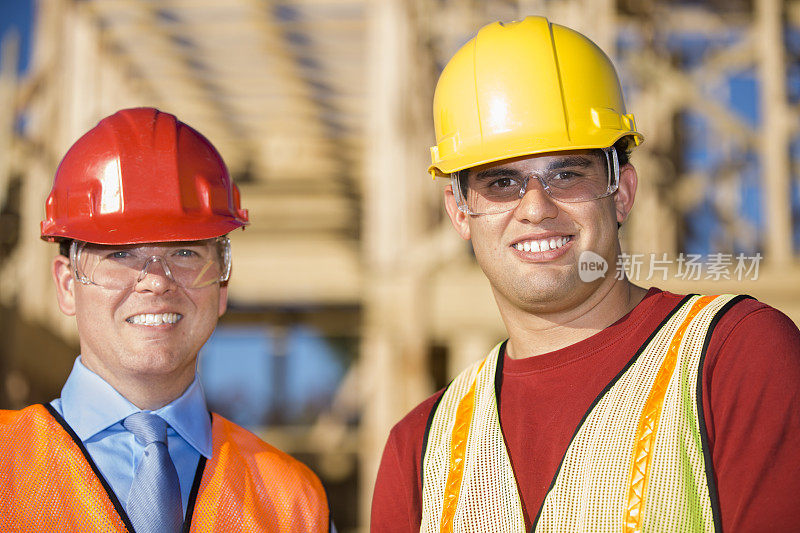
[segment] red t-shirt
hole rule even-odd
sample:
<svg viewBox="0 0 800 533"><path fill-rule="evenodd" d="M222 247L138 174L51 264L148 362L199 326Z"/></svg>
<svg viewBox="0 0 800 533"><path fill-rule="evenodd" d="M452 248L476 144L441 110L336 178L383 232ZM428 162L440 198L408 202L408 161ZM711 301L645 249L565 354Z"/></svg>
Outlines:
<svg viewBox="0 0 800 533"><path fill-rule="evenodd" d="M703 366L703 403L724 531L735 532L800 531L800 331L787 316L768 306L750 298L734 305L715 326ZM518 360L505 356L500 401L500 418L523 505L528 530L539 510L579 422L597 396L618 373L683 297L652 288L634 310L606 329L578 343L553 352ZM430 410L443 391L439 391L416 407L392 429L384 451L373 495L371 532L419 532L421 517L421 490L420 467L423 437Z"/></svg>

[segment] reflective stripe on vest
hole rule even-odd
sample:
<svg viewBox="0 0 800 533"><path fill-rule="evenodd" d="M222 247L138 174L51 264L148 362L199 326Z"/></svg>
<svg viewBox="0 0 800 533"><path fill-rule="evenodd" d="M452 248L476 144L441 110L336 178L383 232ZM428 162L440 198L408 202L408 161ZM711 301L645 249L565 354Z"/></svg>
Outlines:
<svg viewBox="0 0 800 533"><path fill-rule="evenodd" d="M117 499L93 469L82 448L44 405L34 405L19 411L0 411L0 515L0 531L48 532L53 531L108 532L134 531ZM305 466L222 417L214 414L212 425L213 454L202 469L202 476L193 491L197 496L190 499L188 510L192 511L191 532L273 532L295 531L328 532L329 521L326 495L317 477Z"/></svg>
<svg viewBox="0 0 800 533"><path fill-rule="evenodd" d="M715 519L707 477L703 424L698 393L699 375L707 341L719 316L740 296L692 296L684 299L593 404L574 435L534 524L534 531L608 531L615 532L662 531L715 531ZM433 412L424 450L421 532L525 532L525 523L520 497L501 429L495 395L495 374L502 344L495 347L485 359L469 367L451 383Z"/></svg>

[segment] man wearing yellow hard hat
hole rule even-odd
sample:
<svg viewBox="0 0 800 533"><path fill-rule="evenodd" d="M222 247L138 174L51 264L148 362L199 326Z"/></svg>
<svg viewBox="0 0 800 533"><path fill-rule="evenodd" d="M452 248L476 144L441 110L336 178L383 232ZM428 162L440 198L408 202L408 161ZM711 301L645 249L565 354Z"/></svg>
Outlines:
<svg viewBox="0 0 800 533"><path fill-rule="evenodd" d="M607 56L584 35L537 16L519 22L487 25L455 54L441 74L434 97L435 142L430 173L450 178L444 205L458 234L472 243L476 258L491 286L509 337L448 385L418 406L393 428L384 451L373 498L372 531L389 532L654 531L795 531L798 519L800 420L800 333L791 320L773 308L748 297L681 295L636 286L622 275L582 275L582 264L616 265L621 252L618 231L633 207L638 178L628 153L643 140L626 108L616 71Z"/></svg>

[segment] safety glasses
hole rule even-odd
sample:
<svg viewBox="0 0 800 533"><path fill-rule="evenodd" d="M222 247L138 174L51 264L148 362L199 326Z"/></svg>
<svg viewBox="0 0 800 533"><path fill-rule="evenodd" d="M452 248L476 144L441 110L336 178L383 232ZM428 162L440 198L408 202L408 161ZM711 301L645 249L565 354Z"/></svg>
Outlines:
<svg viewBox="0 0 800 533"><path fill-rule="evenodd" d="M543 189L554 199L563 202L572 203L589 201L609 196L617 190L619 179L619 165L616 151L613 147L550 157L544 170L539 172L523 175L515 169L501 166L490 166L481 170L475 168L462 170L451 175L453 192L460 211L470 215L486 215L503 213L516 209L529 187L531 180L538 181Z"/></svg>
<svg viewBox="0 0 800 533"><path fill-rule="evenodd" d="M73 240L70 249L70 258L76 280L84 284L96 285L109 289L121 290L130 288L143 280L148 273L163 275L185 289L195 289L228 281L231 267L230 252L230 241L227 237L187 242L153 243L126 246L120 245L102 245Z"/></svg>

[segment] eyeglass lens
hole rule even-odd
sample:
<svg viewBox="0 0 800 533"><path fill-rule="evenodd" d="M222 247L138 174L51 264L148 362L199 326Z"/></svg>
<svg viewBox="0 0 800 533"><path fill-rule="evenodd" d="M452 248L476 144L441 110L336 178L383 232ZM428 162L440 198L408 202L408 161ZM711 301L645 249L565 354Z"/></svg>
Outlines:
<svg viewBox="0 0 800 533"><path fill-rule="evenodd" d="M222 280L225 269L219 248L215 241L205 241L198 243L183 243L179 246L163 246L153 245L120 247L81 243L76 256L78 274L92 283L111 289L121 289L133 286L147 275L163 275L171 279L184 288L201 288Z"/></svg>
<svg viewBox="0 0 800 533"><path fill-rule="evenodd" d="M535 186L537 180L549 195L557 200L565 202L579 202L593 200L610 194L614 189L611 165L606 151L599 150L593 152L550 158L542 172L524 175L514 168L504 167L491 167L477 171L473 169L460 172L458 177L461 199L472 214L499 213L515 209L520 202L526 191Z"/></svg>

